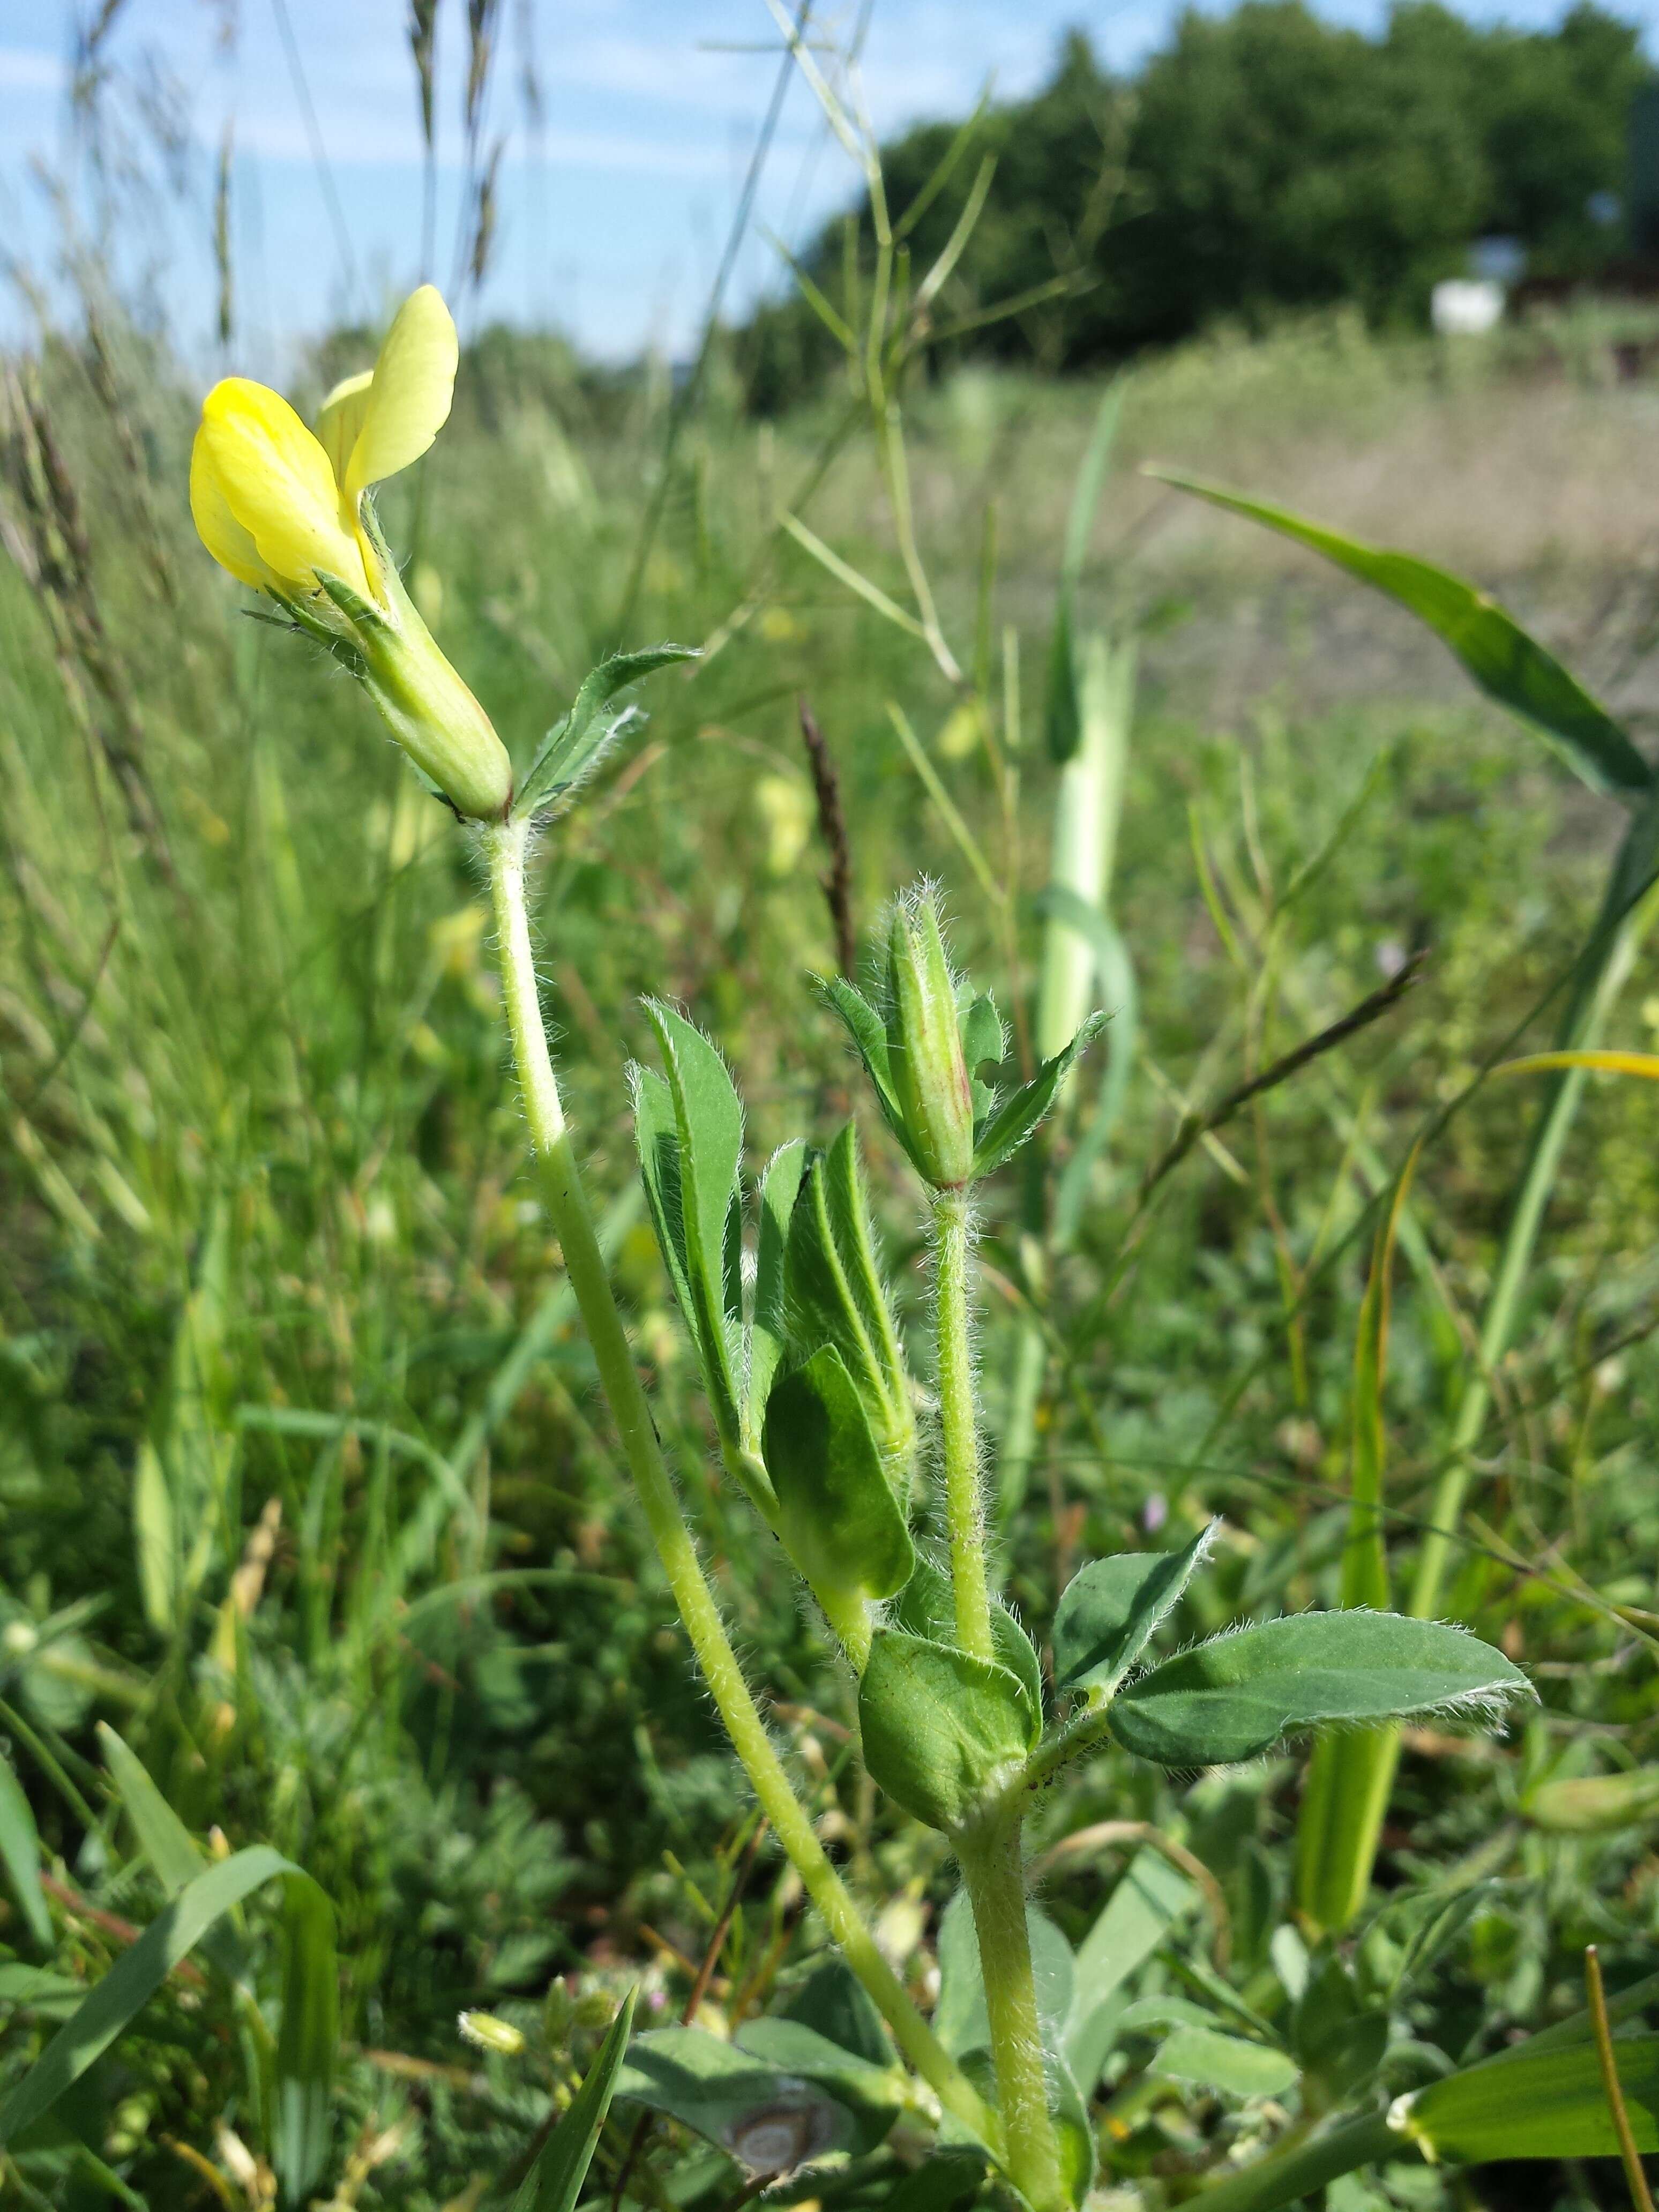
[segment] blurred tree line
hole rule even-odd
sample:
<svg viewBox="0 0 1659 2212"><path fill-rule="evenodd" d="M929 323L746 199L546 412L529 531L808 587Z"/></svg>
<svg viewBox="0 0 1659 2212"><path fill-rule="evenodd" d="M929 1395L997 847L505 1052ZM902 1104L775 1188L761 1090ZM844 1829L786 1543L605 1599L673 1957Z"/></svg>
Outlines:
<svg viewBox="0 0 1659 2212"><path fill-rule="evenodd" d="M1628 118L1636 88L1653 76L1635 27L1583 0L1551 32L1475 25L1431 0L1397 5L1377 38L1324 22L1297 0L1249 0L1224 18L1184 12L1169 44L1128 80L1109 75L1079 32L1067 37L1053 81L1032 99L988 109L966 153L913 234L912 266L923 270L948 239L983 153L998 156L994 183L940 325L1063 279L1066 290L944 345L1069 369L1182 337L1221 317L1257 323L1279 311L1352 300L1376 323L1422 319L1431 284L1465 268L1470 242L1488 234L1519 240L1535 274L1588 274L1621 248ZM794 295L761 308L738 349L752 404L772 410L816 382L836 358L836 347L805 301ZM805 257L805 268L832 300L842 300L870 253L867 206L827 227ZM883 150L890 207L902 212L951 148L958 125L919 126Z"/></svg>

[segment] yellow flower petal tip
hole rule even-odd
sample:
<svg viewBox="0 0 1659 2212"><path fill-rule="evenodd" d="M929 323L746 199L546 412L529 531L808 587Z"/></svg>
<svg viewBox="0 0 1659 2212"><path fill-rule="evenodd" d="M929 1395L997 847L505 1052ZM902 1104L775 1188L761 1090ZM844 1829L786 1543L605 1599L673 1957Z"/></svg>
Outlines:
<svg viewBox="0 0 1659 2212"><path fill-rule="evenodd" d="M204 400L198 440L202 451L203 507L213 512L205 487L210 472L228 514L253 543L260 561L276 579L293 589L313 590L319 570L337 575L364 597L372 596L369 579L350 516L343 511L334 471L324 447L282 396L250 379L229 378L216 385ZM204 541L217 560L248 581L247 570L224 558L219 546L203 527ZM202 528L202 508L196 509L198 528Z"/></svg>
<svg viewBox="0 0 1659 2212"><path fill-rule="evenodd" d="M364 489L405 469L426 453L450 414L459 356L459 340L452 316L437 289L428 283L413 293L400 308L380 349L368 389L362 421L341 483L353 508Z"/></svg>

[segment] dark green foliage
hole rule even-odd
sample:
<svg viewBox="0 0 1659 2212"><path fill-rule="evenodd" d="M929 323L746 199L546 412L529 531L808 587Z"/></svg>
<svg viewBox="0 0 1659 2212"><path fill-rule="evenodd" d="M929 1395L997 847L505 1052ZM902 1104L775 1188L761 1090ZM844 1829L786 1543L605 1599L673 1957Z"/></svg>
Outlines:
<svg viewBox="0 0 1659 2212"><path fill-rule="evenodd" d="M1583 274L1618 249L1621 234L1591 212L1594 197L1626 193L1627 120L1636 93L1651 76L1634 27L1586 0L1548 33L1474 24L1431 0L1407 0L1376 38L1325 21L1297 0L1249 0L1226 15L1183 12L1169 42L1126 82L1109 76L1079 33L1068 39L1052 82L1031 100L991 109L975 137L999 161L988 202L951 287L940 325L1066 276L1067 295L958 341L966 349L1071 368L1181 338L1224 317L1255 323L1279 312L1352 300L1376 321L1421 320L1433 282L1462 270L1470 242L1488 234L1518 239L1540 274ZM809 307L788 298L759 313L747 335L754 403L768 410L829 367L834 347ZM902 213L945 151L953 125L922 125L884 151L890 204ZM914 255L921 267L945 246L973 170L967 163L915 227ZM833 301L842 298L843 229L832 223L804 264Z"/></svg>

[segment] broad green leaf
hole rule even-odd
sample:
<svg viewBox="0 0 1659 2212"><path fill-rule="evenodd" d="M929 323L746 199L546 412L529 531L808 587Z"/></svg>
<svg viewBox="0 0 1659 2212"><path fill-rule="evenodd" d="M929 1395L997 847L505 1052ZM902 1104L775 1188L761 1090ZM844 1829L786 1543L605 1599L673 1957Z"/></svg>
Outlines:
<svg viewBox="0 0 1659 2212"><path fill-rule="evenodd" d="M954 1597L949 1577L930 1559L918 1553L911 1577L897 1597L891 1615L892 1625L911 1634L941 1644L953 1644L957 1638ZM1016 1617L1000 1598L991 1597L991 1627L994 1658L1018 1678L1036 1716L1042 1712L1042 1674L1037 1652Z"/></svg>
<svg viewBox="0 0 1659 2212"><path fill-rule="evenodd" d="M817 1967L784 2006L780 2017L800 2022L842 2049L878 2068L884 2068L893 2063L893 2050L872 1999L842 1959L833 1956Z"/></svg>
<svg viewBox="0 0 1659 2212"><path fill-rule="evenodd" d="M978 1940L968 1893L963 1888L953 1896L940 1921L936 1946L941 1984L933 2017L934 2032L953 2057L989 2048L990 2034ZM1039 2016L1045 2047L1064 2051L1075 2005L1076 1966L1072 1949L1055 1923L1036 1906L1027 1905L1026 1915Z"/></svg>
<svg viewBox="0 0 1659 2212"><path fill-rule="evenodd" d="M723 2148L752 2172L784 2173L836 2151L851 2152L862 2133L860 2123L838 2100L702 2030L670 2027L635 2036L616 2082L614 2094L667 2114Z"/></svg>
<svg viewBox="0 0 1659 2212"><path fill-rule="evenodd" d="M1654 777L1625 731L1565 668L1489 597L1462 579L1413 556L1357 541L1288 510L1172 471L1153 470L1162 480L1303 544L1404 605L1443 639L1479 687L1499 703L1540 730L1553 748L1589 786L1629 802L1647 794Z"/></svg>
<svg viewBox="0 0 1659 2212"><path fill-rule="evenodd" d="M694 1307L687 1265L678 1131L671 1088L663 1076L636 1063L629 1066L629 1075L641 1176L657 1240L679 1308L701 1358L702 1347L696 1333Z"/></svg>
<svg viewBox="0 0 1659 2212"><path fill-rule="evenodd" d="M799 1139L785 1145L771 1159L761 1180L755 1287L745 1379L745 1443L758 1449L760 1426L774 1380L786 1354L787 1341L785 1287L785 1260L790 1223L809 1158L807 1146Z"/></svg>
<svg viewBox="0 0 1659 2212"><path fill-rule="evenodd" d="M38 1948L50 1951L54 1944L54 1931L41 1885L41 1859L38 1830L29 1802L9 1761L0 1759L0 1856L12 1895Z"/></svg>
<svg viewBox="0 0 1659 2212"><path fill-rule="evenodd" d="M264 1883L281 1875L290 1882L310 1883L310 1876L265 1845L244 1850L194 1878L97 1984L0 2108L0 2144L9 2143L46 2112L125 2031L167 1975L220 1918Z"/></svg>
<svg viewBox="0 0 1659 2212"><path fill-rule="evenodd" d="M1156 2052L1149 2069L1153 2074L1241 2099L1282 2095L1297 2080L1297 2063L1284 2052L1203 2025L1187 2024L1177 2027Z"/></svg>
<svg viewBox="0 0 1659 2212"><path fill-rule="evenodd" d="M1395 2128L1437 2158L1464 2162L1532 2158L1564 2159L1617 2156L1620 2148L1593 2045L1578 2044L1540 2051L1528 2045L1448 2076L1397 2102L1389 2117ZM1659 2152L1659 2034L1616 2037L1613 2045L1620 2082L1638 2152Z"/></svg>
<svg viewBox="0 0 1659 2212"><path fill-rule="evenodd" d="M684 1276L691 1304L686 1319L699 1347L717 1431L729 1458L741 1452L741 1432L733 1341L742 1315L732 1310L726 1253L728 1226L736 1199L743 1142L743 1112L735 1088L718 1049L686 1018L659 1000L647 1000L647 1012L659 1038L673 1110L677 1138Z"/></svg>
<svg viewBox="0 0 1659 2212"><path fill-rule="evenodd" d="M825 1153L813 1157L802 1182L790 1222L784 1265L786 1329L793 1358L803 1361L827 1345L836 1348L861 1400L896 1497L905 1503L916 1435L908 1377L878 1261L854 1123L848 1122Z"/></svg>
<svg viewBox="0 0 1659 2212"><path fill-rule="evenodd" d="M1162 1943L1170 1929L1198 1901L1199 1889L1158 1850L1144 1845L1132 1860L1077 1952L1075 2018L1067 2043L1067 2057L1084 2094L1091 2094L1116 2038L1122 1986Z"/></svg>
<svg viewBox="0 0 1659 2212"><path fill-rule="evenodd" d="M1613 1774L1563 1778L1544 1783L1528 1791L1522 1802L1522 1813L1533 1825L1547 1832L1561 1834L1607 1834L1642 1823L1659 1815L1659 1768L1650 1766Z"/></svg>
<svg viewBox="0 0 1659 2212"><path fill-rule="evenodd" d="M739 2028L734 2040L738 2048L785 2075L811 2082L834 2097L858 2122L857 2151L861 2154L873 2149L889 2132L910 2096L907 2081L891 2057L884 2064L873 2063L846 2050L798 2020L772 2015L750 2021Z"/></svg>
<svg viewBox="0 0 1659 2212"><path fill-rule="evenodd" d="M610 2107L631 2033L636 1991L629 1990L580 2087L515 2195L512 2212L573 2212L587 2174Z"/></svg>
<svg viewBox="0 0 1659 2212"><path fill-rule="evenodd" d="M567 802L599 765L605 751L625 728L643 720L636 708L606 712L617 693L665 665L698 658L696 648L666 645L609 657L584 678L569 710L548 733L519 787L512 811L518 819Z"/></svg>
<svg viewBox="0 0 1659 2212"><path fill-rule="evenodd" d="M1247 1760L1269 1749L1290 1731L1328 1722L1365 1723L1420 1712L1467 1711L1489 1715L1506 1699L1532 1694L1526 1676L1502 1655L1458 1628L1388 1614L1340 1611L1295 1615L1224 1635L1164 1662L1122 1688L1109 1712L1111 1732L1130 1752L1167 1766L1183 1768Z"/></svg>
<svg viewBox="0 0 1659 2212"><path fill-rule="evenodd" d="M962 1825L984 1791L1023 1761L1040 1726L1023 1686L1011 1671L951 1647L891 1629L877 1632L860 1687L859 1712L864 1755L870 1774L894 1801L933 1827L949 1832Z"/></svg>
<svg viewBox="0 0 1659 2212"><path fill-rule="evenodd" d="M779 1504L778 1534L794 1564L813 1589L872 1601L891 1596L904 1586L915 1560L906 1519L894 1498L863 1404L837 1350L830 1344L776 1384L768 1402L763 1429L763 1456Z"/></svg>
<svg viewBox="0 0 1659 2212"><path fill-rule="evenodd" d="M1064 1078L1080 1054L1107 1024L1109 1016L1098 1012L1090 1016L1064 1050L1042 1063L1036 1075L996 1107L976 1137L972 1172L975 1180L989 1176L1024 1144L1052 1107Z"/></svg>
<svg viewBox="0 0 1659 2212"><path fill-rule="evenodd" d="M281 2024L276 2062L276 2105L272 2137L272 2161L287 2202L304 2205L323 2178L328 2164L332 2122L331 2095L339 2039L338 1984L333 1908L314 1881L289 1881L286 1887L283 1924Z"/></svg>
<svg viewBox="0 0 1659 2212"><path fill-rule="evenodd" d="M1213 1538L1213 1522L1179 1552L1121 1555L1088 1563L1067 1584L1056 1611L1053 1635L1055 1690L1115 1689L1179 1600Z"/></svg>

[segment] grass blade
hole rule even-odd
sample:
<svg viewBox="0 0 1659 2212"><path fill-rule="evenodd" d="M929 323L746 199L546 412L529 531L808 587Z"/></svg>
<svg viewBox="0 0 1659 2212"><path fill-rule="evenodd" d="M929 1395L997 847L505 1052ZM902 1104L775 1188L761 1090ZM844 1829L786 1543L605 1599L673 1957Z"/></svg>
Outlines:
<svg viewBox="0 0 1659 2212"><path fill-rule="evenodd" d="M637 1992L630 1990L618 2010L599 2051L569 2107L545 2145L514 2198L511 2212L572 2212L590 2166L608 2112L629 2037Z"/></svg>
<svg viewBox="0 0 1659 2212"><path fill-rule="evenodd" d="M1408 554L1357 541L1285 509L1169 470L1153 469L1148 474L1310 547L1413 612L1443 639L1478 685L1497 702L1538 729L1565 763L1589 786L1632 805L1650 789L1654 776L1625 731L1560 662L1485 593L1457 576Z"/></svg>
<svg viewBox="0 0 1659 2212"><path fill-rule="evenodd" d="M192 1880L98 1983L0 2108L0 2145L9 2144L46 2112L128 2027L168 1974L225 1914L267 1881L282 1875L293 1883L310 1883L310 1877L270 1847L261 1845L242 1850Z"/></svg>
<svg viewBox="0 0 1659 2212"><path fill-rule="evenodd" d="M54 1942L53 1928L41 1886L40 1848L36 1824L27 1797L9 1762L0 1759L0 1856L12 1894L38 1946L49 1952Z"/></svg>

